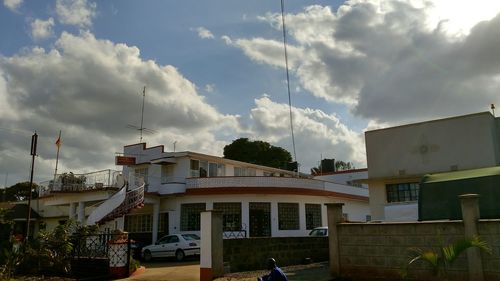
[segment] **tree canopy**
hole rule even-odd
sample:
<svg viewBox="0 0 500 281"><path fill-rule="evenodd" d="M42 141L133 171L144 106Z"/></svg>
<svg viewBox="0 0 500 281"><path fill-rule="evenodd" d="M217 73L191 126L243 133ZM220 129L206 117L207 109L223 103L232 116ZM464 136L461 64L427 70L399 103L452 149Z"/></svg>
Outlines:
<svg viewBox="0 0 500 281"><path fill-rule="evenodd" d="M323 159L322 158L321 163L318 167L315 167L311 168L311 174L314 175L319 175L323 173L327 173L355 169L354 164L351 162L346 162L341 160L337 161L334 159Z"/></svg>
<svg viewBox="0 0 500 281"><path fill-rule="evenodd" d="M224 146L224 157L228 159L236 160L255 164L277 168L286 169L294 166L288 164L293 161L290 152L280 147L272 145L266 142L257 140L255 141L251 141L247 138L240 138L235 140L231 144Z"/></svg>
<svg viewBox="0 0 500 281"><path fill-rule="evenodd" d="M0 201L10 202L27 200L29 196L29 189L30 183L28 182L20 182L7 188L0 191ZM34 199L38 198L37 188L37 184L33 183L32 195L32 199Z"/></svg>

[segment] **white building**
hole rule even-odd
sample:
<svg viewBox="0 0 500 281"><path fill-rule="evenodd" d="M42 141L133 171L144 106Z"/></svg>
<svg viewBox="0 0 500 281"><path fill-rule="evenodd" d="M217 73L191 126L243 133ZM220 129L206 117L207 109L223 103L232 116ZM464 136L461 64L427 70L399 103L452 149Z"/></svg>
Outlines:
<svg viewBox="0 0 500 281"><path fill-rule="evenodd" d="M156 241L159 236L166 234L189 232L200 232L200 211L214 209L223 211L223 225L226 235L243 235L247 237L278 236L306 236L311 228L327 225L325 203L344 202L345 218L351 221L365 221L369 214L368 191L363 188L303 177L298 177L294 172L273 168L192 152L165 152L163 146L148 147L142 143L124 147L124 155L119 161L128 161L123 167L123 174L131 186L141 186L136 179L143 178L145 182L144 205L132 203L135 208L107 223L104 227L117 228L124 228L134 239L146 242ZM106 200L102 195L109 197L115 192L96 190L87 192L49 193L44 197L47 205L69 206L70 213L76 214L80 221L105 221L104 217L110 218L117 217L105 214L116 210L117 202L111 207L110 199ZM98 204L101 214L94 210ZM132 200L121 199L128 202Z"/></svg>
<svg viewBox="0 0 500 281"><path fill-rule="evenodd" d="M369 184L370 202L370 209L373 220L397 221L412 220L418 220L418 198L419 184L423 175L433 173L455 171L496 166L500 165L500 120L488 112L479 113L400 126L370 131L365 132L368 169L368 179L364 182Z"/></svg>

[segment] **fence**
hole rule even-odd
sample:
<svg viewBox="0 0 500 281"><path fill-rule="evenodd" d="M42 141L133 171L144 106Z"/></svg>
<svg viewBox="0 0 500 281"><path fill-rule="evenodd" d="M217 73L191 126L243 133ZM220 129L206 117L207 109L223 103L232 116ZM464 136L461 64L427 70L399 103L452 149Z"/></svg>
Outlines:
<svg viewBox="0 0 500 281"><path fill-rule="evenodd" d="M82 278L94 278L110 276L128 277L129 273L131 250L131 240L127 238L127 234L99 233L101 234L85 235L75 234L72 238L73 247L72 256L72 273L75 277Z"/></svg>
<svg viewBox="0 0 500 281"><path fill-rule="evenodd" d="M120 172L108 169L89 173L81 174L65 173L56 175L55 180L44 181L40 183L40 196L46 196L54 192L73 192L93 190L106 189L115 186L116 177Z"/></svg>

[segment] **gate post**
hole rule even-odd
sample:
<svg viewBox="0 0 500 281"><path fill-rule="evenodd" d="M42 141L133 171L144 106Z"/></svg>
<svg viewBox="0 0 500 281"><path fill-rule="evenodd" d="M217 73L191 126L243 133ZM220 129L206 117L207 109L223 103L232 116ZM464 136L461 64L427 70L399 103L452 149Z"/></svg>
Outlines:
<svg viewBox="0 0 500 281"><path fill-rule="evenodd" d="M328 230L329 252L329 260L330 272L333 278L334 277L340 276L340 257L339 240L339 236L338 232L337 225L342 222L342 207L345 203L326 203L327 208Z"/></svg>
<svg viewBox="0 0 500 281"><path fill-rule="evenodd" d="M223 276L223 243L222 220L222 212L213 210L209 210L201 213L201 232L200 267L200 281L210 281L214 278Z"/></svg>
<svg viewBox="0 0 500 281"><path fill-rule="evenodd" d="M478 235L477 224L479 220L480 216L479 207L478 200L479 202L479 194L465 194L463 195L459 195L461 202L462 215L463 219L465 234L465 238L468 239ZM466 251L467 255L469 278L470 281L484 281L484 276L483 272L482 261L480 251L478 248L471 248Z"/></svg>

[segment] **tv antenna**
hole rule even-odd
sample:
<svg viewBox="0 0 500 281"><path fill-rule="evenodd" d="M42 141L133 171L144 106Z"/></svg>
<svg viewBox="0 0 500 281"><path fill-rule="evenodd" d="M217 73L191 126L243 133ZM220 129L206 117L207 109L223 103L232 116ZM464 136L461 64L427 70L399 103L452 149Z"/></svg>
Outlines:
<svg viewBox="0 0 500 281"><path fill-rule="evenodd" d="M139 142L141 143L143 139L143 133L152 134L156 133L156 131L152 129L144 128L143 125L144 115L145 95L146 91L146 86L144 86L142 95L143 97L142 101L141 114L141 118L140 127L133 125L129 124L128 123L127 128L134 129L140 131L140 140Z"/></svg>

